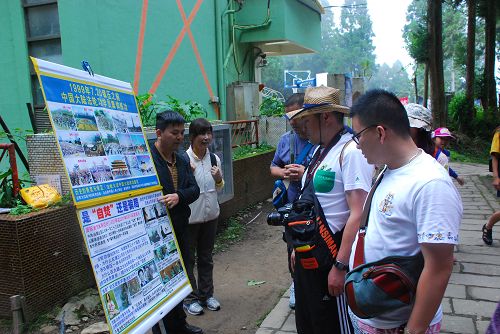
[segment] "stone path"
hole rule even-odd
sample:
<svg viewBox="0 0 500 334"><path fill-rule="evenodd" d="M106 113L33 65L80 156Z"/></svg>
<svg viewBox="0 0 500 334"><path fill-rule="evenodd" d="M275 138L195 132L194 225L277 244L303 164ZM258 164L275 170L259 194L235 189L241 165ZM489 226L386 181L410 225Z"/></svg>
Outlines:
<svg viewBox="0 0 500 334"><path fill-rule="evenodd" d="M442 303L444 312L442 333L456 333L479 334L485 333L491 317L500 299L500 226L493 232L494 242L492 246L486 246L481 239L481 227L495 210L500 210L500 202L492 188L489 178L480 177L490 175L487 165L475 164L462 164L452 163L452 168L465 179L466 183L463 187L457 185L463 200L464 215L460 229L460 244L456 248L456 262ZM287 291L275 307L264 320L256 334L275 334L296 333L294 313L288 307L288 300L289 296Z"/></svg>

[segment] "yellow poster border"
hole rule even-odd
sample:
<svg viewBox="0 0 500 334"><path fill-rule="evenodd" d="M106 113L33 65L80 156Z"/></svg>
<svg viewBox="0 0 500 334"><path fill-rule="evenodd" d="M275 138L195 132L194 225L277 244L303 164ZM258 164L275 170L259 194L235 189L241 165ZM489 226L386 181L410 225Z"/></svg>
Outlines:
<svg viewBox="0 0 500 334"><path fill-rule="evenodd" d="M76 202L67 168L64 168L64 172L69 183L71 189L70 193L74 204L77 209L83 209L89 207L117 201L131 197L140 195L162 189L159 176L153 161L153 159L147 137L144 131L144 126L139 113L139 109L136 98L136 94L132 89L129 91L113 88L102 84L94 83L90 83L92 85L109 90L133 95L137 111L139 115L139 120L141 124L142 134L148 149L148 154L152 162L152 163L158 183L158 185L122 193L105 196L98 198ZM89 85L89 82L87 81L40 70L37 58L30 57L34 67L45 102L47 101L45 91L41 79L41 75L76 82ZM46 104L47 111L51 116L49 118L52 128L56 129L52 119L52 113L47 103ZM56 143L62 163L65 164L63 155L59 144L56 137ZM55 137L56 132L54 129L54 135Z"/></svg>

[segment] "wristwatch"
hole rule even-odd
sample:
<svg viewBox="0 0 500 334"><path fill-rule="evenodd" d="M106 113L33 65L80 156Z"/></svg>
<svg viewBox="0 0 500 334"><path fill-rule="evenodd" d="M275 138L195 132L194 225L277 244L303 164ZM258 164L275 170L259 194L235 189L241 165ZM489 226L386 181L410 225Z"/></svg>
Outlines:
<svg viewBox="0 0 500 334"><path fill-rule="evenodd" d="M344 271L348 271L349 268L348 265L340 261L336 260L335 259L334 265L333 263L334 267L335 267L339 270Z"/></svg>

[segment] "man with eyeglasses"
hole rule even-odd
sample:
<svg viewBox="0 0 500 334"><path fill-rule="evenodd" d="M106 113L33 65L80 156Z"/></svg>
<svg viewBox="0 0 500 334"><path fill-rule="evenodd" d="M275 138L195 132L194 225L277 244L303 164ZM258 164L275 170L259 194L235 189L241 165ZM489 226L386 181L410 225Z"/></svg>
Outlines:
<svg viewBox="0 0 500 334"><path fill-rule="evenodd" d="M453 255L454 245L458 243L458 235L462 212L462 204L461 199L446 170L431 156L425 153L415 145L410 134L410 124L404 107L395 95L383 90L372 90L360 97L350 110L355 134L353 138L369 162L375 164L385 164L387 167L380 182L373 195L370 208L364 244L365 263L377 261L389 256L412 256L421 252L425 263L417 286L415 303L370 319L361 319L350 313L354 325L363 333L385 333L426 334L440 333L442 314L441 303L453 266ZM350 262L353 266L357 238L352 249Z"/></svg>
<svg viewBox="0 0 500 334"><path fill-rule="evenodd" d="M347 311L347 305L344 293L345 275L348 269L348 262L352 244L359 226L364 201L370 188L373 170L351 139L351 135L343 125L343 118L349 111L348 107L340 105L340 90L333 88L322 86L308 88L305 93L303 108L290 115L291 119L300 118L304 124L308 139L312 144L319 145L302 179L303 186L301 199L313 192L315 200L315 210L319 224L315 237L319 242L309 247L295 247L294 255L296 306L295 313L297 331L299 334L354 333ZM327 256L318 255L318 250L321 246L321 240L325 241L330 251Z"/></svg>

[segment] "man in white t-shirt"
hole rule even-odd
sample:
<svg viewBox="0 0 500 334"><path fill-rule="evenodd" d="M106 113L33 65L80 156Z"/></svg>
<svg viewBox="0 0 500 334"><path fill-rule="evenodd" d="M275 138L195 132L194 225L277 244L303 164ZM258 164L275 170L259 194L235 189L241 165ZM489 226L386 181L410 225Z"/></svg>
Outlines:
<svg viewBox="0 0 500 334"><path fill-rule="evenodd" d="M322 86L309 88L305 92L303 108L290 117L302 118L309 141L315 145L319 145L302 179L304 193L300 199L306 195L306 190L313 191L319 205L315 206L317 216L320 205L324 214L315 237L316 241L307 247L296 247L293 254L295 273L294 277L296 300L295 317L298 334L353 333L352 325L347 314L347 305L344 293L345 276L352 245L360 220L363 204L370 188L374 167L369 165L344 128L343 119L350 109L340 105L340 90ZM329 250L324 257L314 255L323 244L328 244Z"/></svg>
<svg viewBox="0 0 500 334"><path fill-rule="evenodd" d="M410 135L408 118L405 109L396 96L383 90L372 90L359 98L351 109L351 114L355 133L353 137L370 164L387 164L387 169L380 184L373 195L366 232L364 252L366 262L376 261L389 256L407 256L414 255L421 251L425 262L417 287L416 298L414 305L396 310L375 318L365 319L358 319L351 313L355 327L362 333L398 333L404 327L405 333L415 334L428 333L439 333L442 316L441 303L453 266L453 250L458 241L459 227L462 215L462 205L461 198L446 171L437 161L416 147ZM350 263L353 264L357 239L353 245Z"/></svg>

